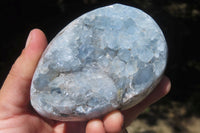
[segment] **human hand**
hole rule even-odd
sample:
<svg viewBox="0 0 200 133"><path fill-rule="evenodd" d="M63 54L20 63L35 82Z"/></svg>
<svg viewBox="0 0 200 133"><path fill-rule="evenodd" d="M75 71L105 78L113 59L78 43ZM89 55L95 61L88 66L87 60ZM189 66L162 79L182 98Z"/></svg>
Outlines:
<svg viewBox="0 0 200 133"><path fill-rule="evenodd" d="M106 115L104 118L91 120L87 122L60 122L52 120L47 119L40 116L34 111L30 104L30 86L32 78L34 72L38 62L43 52L47 45L47 41L45 36L43 32L37 29L33 29L30 33L26 43L26 46L19 57L17 59L11 69L0 91L0 133L80 133L84 132L89 133L120 133L123 123L127 125L133 120L147 107L164 96L169 92L170 88L170 82L168 78L164 77L160 83L148 97L143 100L143 101L132 108L122 112L118 111L114 111Z"/></svg>

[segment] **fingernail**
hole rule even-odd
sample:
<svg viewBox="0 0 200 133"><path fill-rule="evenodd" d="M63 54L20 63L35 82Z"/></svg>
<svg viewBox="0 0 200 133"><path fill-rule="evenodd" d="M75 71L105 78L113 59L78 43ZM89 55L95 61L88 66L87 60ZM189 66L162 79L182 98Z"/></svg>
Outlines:
<svg viewBox="0 0 200 133"><path fill-rule="evenodd" d="M28 47L31 41L32 37L31 33L32 35L32 32L30 32L27 39L25 47L26 49Z"/></svg>

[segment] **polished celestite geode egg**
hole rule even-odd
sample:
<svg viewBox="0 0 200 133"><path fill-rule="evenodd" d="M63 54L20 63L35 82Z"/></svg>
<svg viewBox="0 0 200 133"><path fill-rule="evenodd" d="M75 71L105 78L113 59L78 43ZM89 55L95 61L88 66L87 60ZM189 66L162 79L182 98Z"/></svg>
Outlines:
<svg viewBox="0 0 200 133"><path fill-rule="evenodd" d="M86 120L98 117L116 109L126 109L132 107L146 97L158 83L162 75L166 65L167 55L167 48L165 39L161 30L154 20L148 15L142 11L136 8L119 4L112 5L96 9L77 18L68 25L51 41L40 60L35 72L32 82L31 89L31 104L39 114L48 118L63 121L77 121Z"/></svg>

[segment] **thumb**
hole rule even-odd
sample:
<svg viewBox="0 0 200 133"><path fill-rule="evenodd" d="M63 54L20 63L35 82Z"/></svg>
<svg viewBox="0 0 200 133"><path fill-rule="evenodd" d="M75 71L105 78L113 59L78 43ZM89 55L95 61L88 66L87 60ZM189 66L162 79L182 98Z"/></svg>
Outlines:
<svg viewBox="0 0 200 133"><path fill-rule="evenodd" d="M34 72L38 62L43 52L46 47L47 43L46 37L42 31L38 29L33 29L30 33L27 40L26 46L23 50L21 54L17 59L11 69L1 89L0 94L0 112L6 112L6 114L9 114L9 111L13 110L14 111L21 110L29 104L30 98L29 94L30 90L30 85L32 78Z"/></svg>

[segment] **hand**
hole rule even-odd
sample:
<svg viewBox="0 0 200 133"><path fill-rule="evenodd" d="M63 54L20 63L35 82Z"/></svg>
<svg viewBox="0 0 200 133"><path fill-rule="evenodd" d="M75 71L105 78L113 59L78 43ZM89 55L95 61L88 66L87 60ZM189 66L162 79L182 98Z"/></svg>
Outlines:
<svg viewBox="0 0 200 133"><path fill-rule="evenodd" d="M37 29L33 29L30 33L28 38L24 49L12 67L0 91L0 133L67 133L81 133L86 131L86 133L106 133L104 132L113 133L119 133L125 120L126 126L134 119L148 106L158 100L169 92L170 88L170 82L168 78L164 77L160 83L154 91L144 100L140 103L134 107L128 110L122 112L118 111L114 111L105 116L102 120L98 119L91 120L88 122L58 122L53 120L49 120L42 117L37 114L33 109L30 104L30 90L29 90L33 74L39 60L43 52L47 45L46 37L43 32Z"/></svg>

